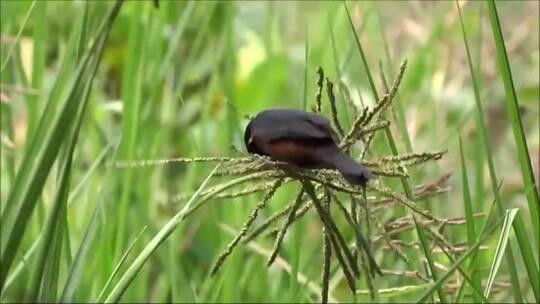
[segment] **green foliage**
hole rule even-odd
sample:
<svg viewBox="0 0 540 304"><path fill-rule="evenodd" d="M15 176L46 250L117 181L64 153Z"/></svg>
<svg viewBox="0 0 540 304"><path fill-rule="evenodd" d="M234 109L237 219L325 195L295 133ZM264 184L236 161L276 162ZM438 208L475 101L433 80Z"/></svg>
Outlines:
<svg viewBox="0 0 540 304"><path fill-rule="evenodd" d="M0 1L0 116L1 301L106 302L318 302L327 287L329 302L410 301L493 302L539 302L539 271L538 183L539 119L538 2L480 2L354 2L269 2L159 1L159 9L150 1L105 2ZM244 154L242 131L247 117L269 107L311 108L316 102L318 66L323 68L320 102L322 113L340 124L344 132L343 146L380 176L364 193L342 182L335 172L308 172L301 178L311 178L305 192L299 192L298 178L267 167L268 162ZM353 276L370 272L364 246L369 248L383 276ZM212 267L237 235L241 234L215 276L210 275ZM401 87L392 93L393 82L403 71L399 64L408 59ZM317 181L334 188L326 191ZM334 224L343 239L332 231ZM282 183L274 193L275 181ZM265 193L272 197L263 204Z"/></svg>

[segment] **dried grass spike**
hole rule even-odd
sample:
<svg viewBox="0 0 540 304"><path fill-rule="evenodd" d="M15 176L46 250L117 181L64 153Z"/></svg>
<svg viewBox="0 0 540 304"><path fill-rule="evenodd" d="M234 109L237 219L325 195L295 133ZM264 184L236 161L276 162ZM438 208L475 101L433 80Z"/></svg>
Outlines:
<svg viewBox="0 0 540 304"><path fill-rule="evenodd" d="M285 235L288 228L292 222L295 214L301 202L305 189L301 188L296 198L292 208L289 213L288 216L280 229L276 238L272 252L270 256L267 261L267 266L270 266L274 261L279 251L280 247Z"/></svg>
<svg viewBox="0 0 540 304"><path fill-rule="evenodd" d="M323 251L324 259L323 263L322 284L321 297L321 301L323 304L328 302L329 285L332 250L330 238L327 231L324 227L323 230L324 240Z"/></svg>
<svg viewBox="0 0 540 304"><path fill-rule="evenodd" d="M334 85L329 79L327 76L326 80L327 88L327 93L329 101L331 112L333 122L341 138L342 137L344 136L344 131L339 121L337 111L335 96L333 89Z"/></svg>
<svg viewBox="0 0 540 304"><path fill-rule="evenodd" d="M353 138L354 134L361 128L368 114L369 110L369 108L365 107L362 111L357 117L348 133L344 136L340 144L340 147L345 147L345 143L349 142L350 139Z"/></svg>
<svg viewBox="0 0 540 304"><path fill-rule="evenodd" d="M171 163L181 163L204 162L249 162L254 159L251 157L236 158L230 157L193 157L191 158L178 158L164 159L142 160L122 160L115 163L115 168L130 168L139 167L152 166L163 165Z"/></svg>
<svg viewBox="0 0 540 304"><path fill-rule="evenodd" d="M293 222L299 219L306 214L308 210L313 206L313 202L312 201L308 201L299 211L297 211L292 221ZM279 228L274 228L276 229L273 229L267 233L267 236L276 234L279 232Z"/></svg>
<svg viewBox="0 0 540 304"><path fill-rule="evenodd" d="M317 71L318 78L316 84L318 89L315 98L315 107L314 111L318 113L322 112L321 111L321 103L323 86L324 74L322 67L318 67L316 73Z"/></svg>
<svg viewBox="0 0 540 304"><path fill-rule="evenodd" d="M347 87L343 81L339 80L338 87L339 85L339 89L343 94L346 102L354 111L355 115L359 114L358 113L358 109L356 105L354 103L351 97L350 92Z"/></svg>
<svg viewBox="0 0 540 304"><path fill-rule="evenodd" d="M432 216L429 211L423 209L415 205L414 203L407 200L394 193L393 192L393 191L388 188L381 188L368 184L367 185L368 189L393 198L400 203L404 205L413 211L420 214L425 217L429 219L439 221L439 220Z"/></svg>
<svg viewBox="0 0 540 304"><path fill-rule="evenodd" d="M337 227L330 214L328 210L325 210L320 201L316 196L313 187L309 181L303 181L306 192L312 199L321 219L326 228L329 229L331 240L335 248L336 254L339 258L341 248L342 249L347 259L349 266L347 267L345 263L345 269L349 267L355 275L355 277L359 277L359 271L354 258L344 238Z"/></svg>
<svg viewBox="0 0 540 304"><path fill-rule="evenodd" d="M231 253L234 248L238 243L242 237L244 237L253 222L256 218L260 209L264 208L266 204L272 197L281 184L284 178L280 178L274 183L274 187L266 193L262 200L256 207L252 212L250 216L243 226L240 232L229 244L226 249L219 257L216 262L213 266L211 270L211 276L215 275L226 259Z"/></svg>
<svg viewBox="0 0 540 304"><path fill-rule="evenodd" d="M253 194L258 192L267 191L273 188L274 184L273 182L265 182L267 183L257 184L253 185L241 190L229 193L223 193L216 196L216 198L231 198L243 196ZM283 184L284 184L291 181L290 179L285 178L283 182Z"/></svg>

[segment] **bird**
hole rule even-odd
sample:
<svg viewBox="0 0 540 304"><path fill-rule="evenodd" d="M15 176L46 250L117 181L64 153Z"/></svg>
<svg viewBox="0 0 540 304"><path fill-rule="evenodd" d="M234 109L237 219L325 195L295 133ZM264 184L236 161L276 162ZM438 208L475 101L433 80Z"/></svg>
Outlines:
<svg viewBox="0 0 540 304"><path fill-rule="evenodd" d="M336 169L350 184L363 186L375 176L369 169L354 160L339 148L337 142L337 134L332 128L328 119L318 114L294 109L279 108L264 110L253 117L246 127L244 134L244 142L249 153L269 157L274 160L288 163L303 168L319 168Z"/></svg>

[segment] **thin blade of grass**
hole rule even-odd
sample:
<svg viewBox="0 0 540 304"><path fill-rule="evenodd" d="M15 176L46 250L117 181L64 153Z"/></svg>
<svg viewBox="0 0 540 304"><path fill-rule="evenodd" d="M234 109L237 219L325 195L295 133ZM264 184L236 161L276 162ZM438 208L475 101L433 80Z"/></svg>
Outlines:
<svg viewBox="0 0 540 304"><path fill-rule="evenodd" d="M498 243L495 249L495 254L489 273L484 292L484 296L489 299L490 292L496 277L498 271L501 264L504 253L507 247L508 242L513 221L517 213L518 209L512 209L506 211L506 215L504 219L502 230L499 238Z"/></svg>
<svg viewBox="0 0 540 304"><path fill-rule="evenodd" d="M0 73L3 73L15 50L28 21L34 9L37 2L38 1L34 0L31 5L26 14L15 38L15 40L7 55L5 60L0 70Z"/></svg>
<svg viewBox="0 0 540 304"><path fill-rule="evenodd" d="M89 179L96 170L103 162L110 151L112 147L109 143L102 151L99 155L92 163L89 168L84 175L80 179L77 185L73 189L70 194L68 201L68 208L70 207L74 200L88 183Z"/></svg>
<svg viewBox="0 0 540 304"><path fill-rule="evenodd" d="M467 238L469 247L472 247L474 244L476 239L475 222L473 215L474 214L473 209L471 198L467 168L465 161L461 136L459 136L459 144L461 164L462 178L462 182L463 200L465 212L466 220ZM481 286L481 279L479 275L475 270L475 265L474 260L470 260L469 264L470 266L470 271L472 274L472 282L475 288L479 289ZM478 303L482 300L475 292L473 295L474 302ZM458 296L458 301L456 302L461 302L463 299Z"/></svg>
<svg viewBox="0 0 540 304"><path fill-rule="evenodd" d="M129 254L138 240L146 230L147 226L144 226L139 233L131 243L126 250L117 265L113 271L97 297L96 302L97 303L103 302L103 296L112 282L114 278L126 260Z"/></svg>
<svg viewBox="0 0 540 304"><path fill-rule="evenodd" d="M66 281L64 285L60 299L60 302L64 303L71 302L79 283L80 277L87 253L93 240L96 228L96 220L99 212L103 206L104 202L105 193L107 186L111 184L110 181L112 180L110 172L113 163L114 164L117 157L119 144L117 143L115 147L112 159L113 160L109 165L104 175L103 181L96 205L93 210L88 224L85 230L84 235L78 248L73 263L70 267Z"/></svg>
<svg viewBox="0 0 540 304"><path fill-rule="evenodd" d="M137 257L117 283L113 289L108 295L105 300L106 303L114 303L118 302L125 291L143 266L160 244L167 239L167 238L186 217L192 209L200 205L201 201L195 203L200 197L201 192L206 186L210 179L221 165L219 163L211 172L201 184L197 190L181 211L176 214L154 237Z"/></svg>
<svg viewBox="0 0 540 304"><path fill-rule="evenodd" d="M31 87L38 92L41 90L45 73L45 69L47 37L47 1L38 1L34 19L33 46ZM41 104L39 101L39 95L35 94L31 94L27 96L26 105L28 116L28 124L27 139L31 138L35 128L35 123L38 121L41 108ZM35 1L30 9L31 10L34 5Z"/></svg>
<svg viewBox="0 0 540 304"><path fill-rule="evenodd" d="M345 2L343 2L346 11L349 24L352 32L354 36L355 42L365 70L367 75L370 87L375 100L379 100L379 95L375 86L372 75L369 68L366 57L361 44L357 33L351 18L349 11ZM390 130L387 126L385 129L385 133L389 147L393 155L398 155L398 150ZM408 199L414 200L411 188L406 178L401 178L401 183L405 193Z"/></svg>
<svg viewBox="0 0 540 304"><path fill-rule="evenodd" d="M540 276L539 272L528 237L526 234L527 230L523 218L519 213L514 220L513 224L514 232L516 236L524 263L533 292L533 294L537 303L540 303Z"/></svg>
<svg viewBox="0 0 540 304"><path fill-rule="evenodd" d="M495 220L498 209L497 205L494 200L491 204L489 211L479 236L485 235L492 222ZM456 303L463 302L464 293L465 285L466 287L465 281L463 281L458 291L456 298ZM471 256L470 260L475 261L475 260L479 251L478 248ZM468 270L470 273L475 266L476 266L473 261L468 265ZM484 297L482 292L480 295ZM475 290L478 288L474 288Z"/></svg>
<svg viewBox="0 0 540 304"><path fill-rule="evenodd" d="M346 11L349 24L354 35L355 40L358 51L362 60L363 65L366 72L371 90L375 100L379 100L379 96L372 77L363 49L353 23L346 4L344 1L344 6ZM391 131L388 126L384 128L389 148L394 156L398 155L398 151ZM414 197L411 186L406 178L402 177L400 179L402 187L406 196L410 201L414 201ZM421 242L422 247L424 252L429 252L431 249L424 247L424 243ZM421 232L415 229L419 239ZM410 143L406 141L406 146L410 148ZM408 135L402 137L409 139ZM406 129L402 132L407 132Z"/></svg>
<svg viewBox="0 0 540 304"><path fill-rule="evenodd" d="M132 159L135 158L135 152L139 137L141 127L140 118L140 112L142 97L142 75L147 67L142 63L145 59L144 52L145 54L146 31L142 21L144 2L134 2L132 8L133 9L129 24L127 44L127 52L123 65L123 74L131 76L122 81L121 92L121 96L123 104L122 121L122 140L119 149L119 155L122 160ZM118 229L115 236L114 259L119 259L129 239L128 236L129 221L128 217L133 185L135 177L131 169L121 173L121 195L118 207L114 211L116 214Z"/></svg>
<svg viewBox="0 0 540 304"><path fill-rule="evenodd" d="M175 51L177 51L178 46L184 34L186 27L195 7L196 1L189 1L186 6L176 25L171 39L168 44L167 51L159 68L158 76L162 79L164 79L167 72L170 67L171 62Z"/></svg>
<svg viewBox="0 0 540 304"><path fill-rule="evenodd" d="M335 72L336 72L336 84L339 86L343 79L342 74L342 70L340 66L340 62L338 52L336 48L335 37L333 26L331 20L335 18L332 18L329 13L327 17L328 28L332 49L332 54ZM346 105L345 98L343 90L338 89L339 93L339 100L341 105ZM346 110L342 116L344 119L345 126L350 127L350 118Z"/></svg>
<svg viewBox="0 0 540 304"><path fill-rule="evenodd" d="M50 254L49 252L50 259L47 263L48 271L45 272L42 280L43 282L39 295L39 302L55 302L58 289L58 280L60 269L60 265L62 257L62 249L65 245L65 229L64 222L60 218L61 223L55 232L54 238L51 243L52 247ZM65 205L63 205L61 209L59 217L61 218L65 216Z"/></svg>
<svg viewBox="0 0 540 304"><path fill-rule="evenodd" d="M302 287L306 290L310 292L314 296L320 296L322 288L315 283L311 280L303 273L299 271L296 278L298 285ZM271 256L271 249L265 248L261 245L252 240L250 240L246 245L248 249L259 255L267 259ZM278 255L275 262L272 267L275 267L282 270L290 275L292 280L294 278L292 271L293 266L289 264L287 260ZM230 227L223 224L219 224L219 227L230 235L235 235L236 231ZM338 300L334 298L329 294L329 302L337 304Z"/></svg>
<svg viewBox="0 0 540 304"><path fill-rule="evenodd" d="M468 283L472 286L473 294L475 295L481 299L478 303L482 302L489 303L488 299L483 296L482 291L478 288L476 288L472 280L469 276L459 265L457 269L463 278L463 285L464 283ZM450 261L451 263L455 263L455 259L452 256L444 247L439 247L442 251ZM463 302L463 300L456 300L455 303L459 303Z"/></svg>
<svg viewBox="0 0 540 304"><path fill-rule="evenodd" d="M487 160L491 186L499 214L502 218L504 214L499 190L497 186L497 176L493 159L492 153L489 142L487 128L484 120L483 107L480 98L480 88L478 82L478 77L473 66L467 36L463 22L463 18L461 16L460 20L462 34L466 51L468 64L472 82L476 109L478 127L480 131L483 145ZM522 302L520 286L516 268L514 256L512 248L510 246L506 252L511 284L512 284L513 295L516 302ZM458 1L456 3L460 17L461 15L461 9Z"/></svg>
<svg viewBox="0 0 540 304"><path fill-rule="evenodd" d="M490 0L487 4L491 23L492 30L497 52L497 60L501 77L503 81L506 94L506 105L508 118L510 120L517 149L519 161L527 199L533 234L536 242L536 248L540 247L540 217L538 207L540 203L539 198L538 190L536 186L526 139L523 129L516 92L503 36L496 6L494 1Z"/></svg>
<svg viewBox="0 0 540 304"><path fill-rule="evenodd" d="M421 247L422 247L424 251L424 255L426 258L433 280L436 282L438 279L437 271L434 264L434 260L430 249L429 242L422 227L421 227L416 218L417 217L413 215L414 224L418 233L418 236L421 243ZM446 298L442 289L442 285L438 285L436 289L437 293L439 297L439 301L442 303L447 303Z"/></svg>
<svg viewBox="0 0 540 304"><path fill-rule="evenodd" d="M494 40L496 46L498 67L503 81L506 95L506 104L507 114L510 120L515 141L526 195L528 204L532 230L537 249L540 245L540 239L539 198L526 139L523 129L519 107L511 70L496 6L495 2L492 0L487 3ZM540 300L539 289L538 274L539 270L536 264L534 254L530 245L525 226L521 219L513 222L522 257L527 267L529 281L533 289L536 301Z"/></svg>
<svg viewBox="0 0 540 304"><path fill-rule="evenodd" d="M405 112L402 101L396 96L394 98L392 110L393 112L395 109L396 117L396 123L400 131L401 137L405 147L405 149L408 153L412 153L413 151L411 140L407 128L407 122L405 116ZM385 25L378 5L375 5L375 10L377 14L380 29L383 42L385 56L389 70L393 75L394 70L392 66L393 61L390 54L386 32ZM385 83L387 80L385 78Z"/></svg>
<svg viewBox="0 0 540 304"><path fill-rule="evenodd" d="M309 49L309 36L307 36L305 41L304 52L304 76L303 97L303 102L302 107L304 111L307 111L307 107L308 101L307 103L308 96L307 92L308 84L308 69Z"/></svg>
<svg viewBox="0 0 540 304"><path fill-rule="evenodd" d="M39 246L41 238L41 235L36 238L27 251L22 257L21 260L13 270L8 277L4 286L4 291L3 289L2 294L0 297L0 301L4 300L4 296L6 292L13 282L18 278L22 271L25 267L29 269L28 264L30 259L36 250Z"/></svg>

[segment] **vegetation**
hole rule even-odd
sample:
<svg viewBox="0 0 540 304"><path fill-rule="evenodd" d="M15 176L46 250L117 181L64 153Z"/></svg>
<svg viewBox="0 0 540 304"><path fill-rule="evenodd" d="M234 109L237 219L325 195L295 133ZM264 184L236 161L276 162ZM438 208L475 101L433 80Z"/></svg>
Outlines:
<svg viewBox="0 0 540 304"><path fill-rule="evenodd" d="M480 2L220 2L206 1L90 2L1 1L1 15L1 191L0 301L89 302L269 302L404 302L540 302L539 255L540 236L538 187L540 71L538 2ZM364 189L350 186L334 171L300 170L244 153L243 130L250 116L270 107L288 107L321 112L331 120L340 135L342 146L379 176Z"/></svg>

